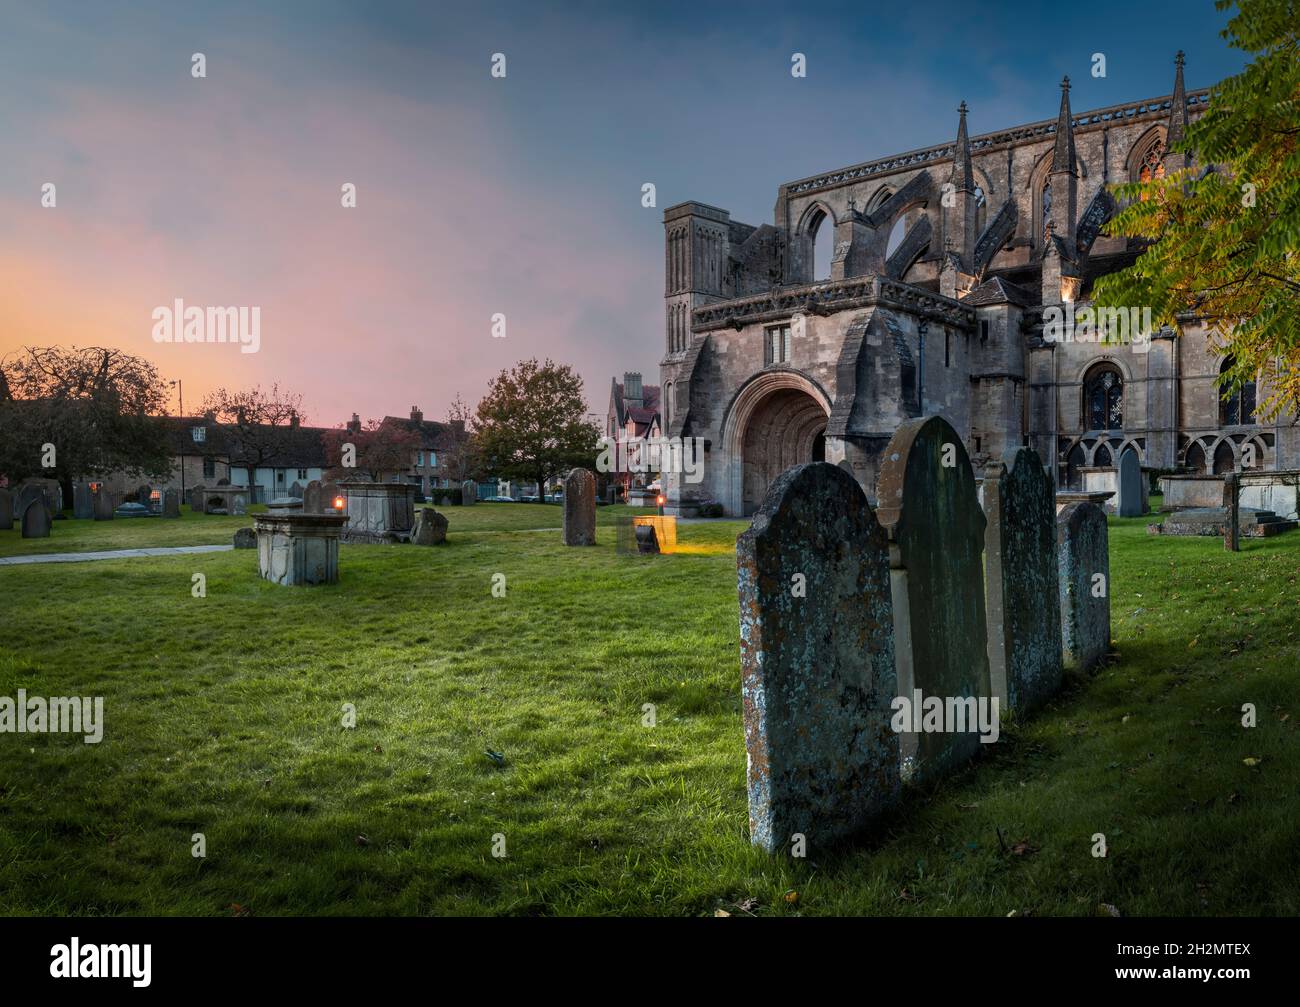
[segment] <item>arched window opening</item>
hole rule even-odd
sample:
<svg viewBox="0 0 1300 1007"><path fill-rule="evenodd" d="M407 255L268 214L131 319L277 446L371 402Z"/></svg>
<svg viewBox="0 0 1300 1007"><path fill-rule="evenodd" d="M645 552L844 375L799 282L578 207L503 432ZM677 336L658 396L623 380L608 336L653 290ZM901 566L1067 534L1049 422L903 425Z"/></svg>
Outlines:
<svg viewBox="0 0 1300 1007"><path fill-rule="evenodd" d="M1041 210L1041 219L1040 232L1043 244L1046 244L1050 228L1052 200L1051 183L1050 176L1044 182L1040 200Z"/></svg>
<svg viewBox="0 0 1300 1007"><path fill-rule="evenodd" d="M1106 468L1113 467L1114 463L1112 454L1108 446L1104 444L1099 446L1094 455L1094 467Z"/></svg>
<svg viewBox="0 0 1300 1007"><path fill-rule="evenodd" d="M821 282L830 278L834 241L834 224L825 212L819 211L811 222L810 231L813 237L813 257L811 274L814 282Z"/></svg>
<svg viewBox="0 0 1300 1007"><path fill-rule="evenodd" d="M1081 490L1081 475L1079 470L1085 465L1086 457L1082 445L1076 443L1067 455L1065 480L1067 488L1074 490Z"/></svg>
<svg viewBox="0 0 1300 1007"><path fill-rule="evenodd" d="M1251 380L1232 392L1226 397L1220 397L1220 425L1225 426L1253 424L1255 420L1256 398L1256 382ZM1223 362L1220 368L1221 381L1219 387L1225 391L1228 385L1224 377L1236 363L1232 357L1228 357Z"/></svg>
<svg viewBox="0 0 1300 1007"><path fill-rule="evenodd" d="M987 196L982 186L976 184L974 191L976 212L975 215L975 226L976 236L981 235L986 225L987 209Z"/></svg>
<svg viewBox="0 0 1300 1007"><path fill-rule="evenodd" d="M1084 383L1083 408L1083 427L1088 430L1119 430L1123 428L1123 389L1121 373L1112 365L1101 365L1091 370Z"/></svg>
<svg viewBox="0 0 1300 1007"><path fill-rule="evenodd" d="M1156 140L1147 151L1139 163L1138 172L1138 181L1145 183L1164 178L1165 173L1164 162L1165 148L1162 140Z"/></svg>
<svg viewBox="0 0 1300 1007"><path fill-rule="evenodd" d="M1192 474L1205 474L1205 456L1204 451L1199 442L1193 442L1187 450L1184 462L1185 466L1190 470Z"/></svg>
<svg viewBox="0 0 1300 1007"><path fill-rule="evenodd" d="M1230 442L1225 440L1220 442L1214 453L1213 468L1214 474L1219 475L1233 472L1235 468L1235 455Z"/></svg>
<svg viewBox="0 0 1300 1007"><path fill-rule="evenodd" d="M897 219L891 229L886 246L886 258L892 255L902 243L909 229L908 222L909 214L904 214Z"/></svg>

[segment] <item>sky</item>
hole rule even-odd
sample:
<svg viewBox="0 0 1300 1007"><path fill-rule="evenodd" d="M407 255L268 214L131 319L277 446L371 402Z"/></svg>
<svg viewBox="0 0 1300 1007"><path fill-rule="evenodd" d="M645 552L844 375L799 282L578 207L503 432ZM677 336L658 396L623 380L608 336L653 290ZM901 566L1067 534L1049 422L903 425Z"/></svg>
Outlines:
<svg viewBox="0 0 1300 1007"><path fill-rule="evenodd" d="M663 346L663 209L688 199L713 204L752 225L770 221L781 182L948 140L955 134L958 102L969 103L971 135L1056 116L1061 75L1070 74L1075 112L1169 93L1176 50L1185 49L1187 87L1205 87L1240 69L1247 58L1218 37L1226 18L1207 0L937 3L500 3L298 2L20 3L0 0L0 357L30 345L113 346L151 359L167 379L182 379L187 414L214 388L279 384L303 395L309 422L327 426L421 409L438 420L457 394L472 406L500 370L531 356L574 365L593 411L604 414L611 376L636 369L655 382ZM185 305L258 307L262 324L257 353L233 345L155 342L155 309L181 298ZM806 77L790 75L793 53L805 54ZM356 208L341 206L344 184L356 185ZM206 57L206 77L192 76L194 53ZM56 206L41 206L44 184L54 183ZM656 207L641 205L646 182L655 185ZM1097 52L1106 55L1106 76L1091 75ZM505 77L490 73L496 53L505 55ZM505 336L492 336L496 314L505 315Z"/></svg>

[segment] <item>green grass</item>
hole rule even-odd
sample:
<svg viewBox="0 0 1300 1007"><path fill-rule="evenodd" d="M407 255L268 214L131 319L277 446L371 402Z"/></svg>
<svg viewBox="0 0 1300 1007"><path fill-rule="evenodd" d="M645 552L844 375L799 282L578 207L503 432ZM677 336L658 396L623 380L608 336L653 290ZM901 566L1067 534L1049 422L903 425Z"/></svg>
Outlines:
<svg viewBox="0 0 1300 1007"><path fill-rule="evenodd" d="M31 554L64 553L154 547L229 544L236 529L252 525L252 515L266 510L265 505L252 505L247 516L193 514L187 505L182 507L180 519L144 518L120 519L104 522L71 519L56 521L48 539L22 539L18 524L11 531L0 531L0 557ZM555 504L477 504L470 507L450 506L437 509L448 516L452 529L464 531L504 531L562 527L562 508ZM653 509L616 505L597 509L598 524L612 523L618 515L653 513Z"/></svg>
<svg viewBox="0 0 1300 1007"><path fill-rule="evenodd" d="M734 543L741 521L682 526L680 554L649 559L617 555L606 508L596 549L563 548L557 534L493 530L501 520L532 529L559 522L558 507L487 505L450 509L451 541L441 548L343 546L338 586L286 590L257 579L252 552L0 569L0 695L104 695L107 734L97 747L66 736L0 734L0 912L51 914L652 914L795 913L1092 915L1103 902L1127 914L1298 914L1297 578L1300 574L1300 534L1244 543L1240 555L1225 554L1219 540L1148 538L1144 519L1111 522L1115 663L1070 687L1033 721L1013 726L967 771L917 794L869 840L795 860L761 854L748 844L739 681ZM134 527L166 528L164 521L113 522L113 538ZM60 522L64 540L106 533ZM207 835L207 859L190 857L192 833ZM1244 701L1258 707L1259 727L1239 725ZM192 573L207 575L207 598L191 598ZM1090 856L1095 832L1107 834L1109 857ZM340 726L342 704L356 704L357 728ZM644 703L657 705L658 727L640 726ZM506 575L507 597L491 597L492 574ZM237 519L193 518L169 524L180 528ZM505 835L507 858L491 856L495 834Z"/></svg>

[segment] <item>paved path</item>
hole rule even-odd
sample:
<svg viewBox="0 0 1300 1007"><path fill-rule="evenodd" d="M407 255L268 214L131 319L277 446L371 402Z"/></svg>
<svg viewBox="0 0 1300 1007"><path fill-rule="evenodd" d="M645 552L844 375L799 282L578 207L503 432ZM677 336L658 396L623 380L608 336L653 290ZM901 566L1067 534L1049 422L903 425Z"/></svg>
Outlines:
<svg viewBox="0 0 1300 1007"><path fill-rule="evenodd" d="M184 554L221 552L233 550L233 544L173 547L158 547L90 552L37 554L6 557L0 557L0 566L45 563L64 563Z"/></svg>

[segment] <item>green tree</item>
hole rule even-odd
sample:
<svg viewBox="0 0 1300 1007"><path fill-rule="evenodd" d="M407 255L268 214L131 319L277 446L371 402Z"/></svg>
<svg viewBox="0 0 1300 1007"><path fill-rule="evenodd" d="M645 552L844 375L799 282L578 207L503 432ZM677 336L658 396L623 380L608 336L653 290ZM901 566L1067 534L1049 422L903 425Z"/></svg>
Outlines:
<svg viewBox="0 0 1300 1007"><path fill-rule="evenodd" d="M1146 243L1133 266L1101 278L1095 288L1095 303L1100 307L1151 307L1153 322L1182 331L1185 325L1201 320L1210 327L1216 347L1235 361L1225 376L1225 392L1259 377L1261 390L1260 415L1271 420L1280 410L1300 408L1300 150L1296 147L1300 128L1300 3L1295 0L1236 0L1238 11L1220 34L1233 46L1255 56L1243 72L1223 81L1212 90L1208 109L1172 147L1187 154L1190 167L1153 180L1113 187L1123 209L1108 223L1107 232ZM1233 0L1216 0L1219 11L1233 7Z"/></svg>
<svg viewBox="0 0 1300 1007"><path fill-rule="evenodd" d="M490 474L514 480L536 481L542 493L547 479L575 466L593 466L600 432L587 418L583 382L571 367L534 359L520 362L490 382L488 393L477 405L474 437L476 450L484 469Z"/></svg>
<svg viewBox="0 0 1300 1007"><path fill-rule="evenodd" d="M169 386L151 362L116 349L93 347L67 349L56 347L27 347L0 362L0 471L12 484L29 476L59 479L69 501L71 481L115 473L161 479L171 475L172 457L165 426L157 417L165 412ZM43 444L55 445L54 468L43 467Z"/></svg>

